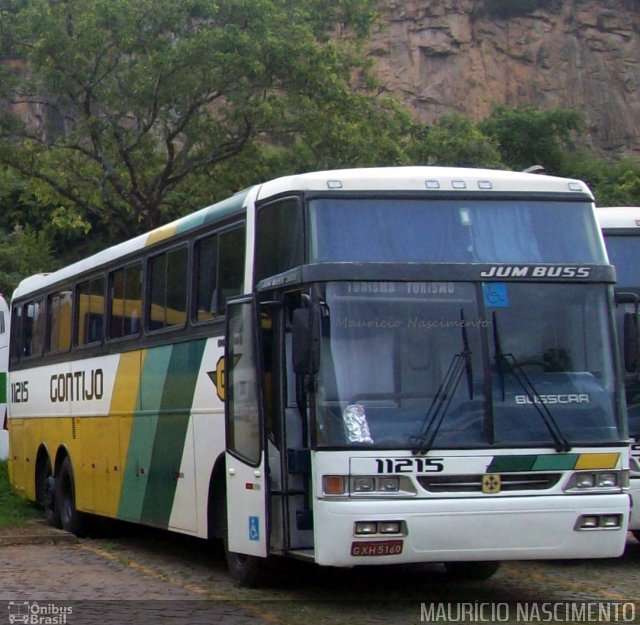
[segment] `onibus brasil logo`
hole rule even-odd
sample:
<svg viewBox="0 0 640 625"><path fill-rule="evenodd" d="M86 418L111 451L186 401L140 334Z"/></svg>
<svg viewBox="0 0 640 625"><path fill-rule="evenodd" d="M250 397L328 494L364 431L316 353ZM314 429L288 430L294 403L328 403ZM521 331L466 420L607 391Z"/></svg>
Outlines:
<svg viewBox="0 0 640 625"><path fill-rule="evenodd" d="M73 612L72 606L63 606L52 603L40 603L33 601L8 601L9 624L38 625L66 625L69 623L68 618Z"/></svg>

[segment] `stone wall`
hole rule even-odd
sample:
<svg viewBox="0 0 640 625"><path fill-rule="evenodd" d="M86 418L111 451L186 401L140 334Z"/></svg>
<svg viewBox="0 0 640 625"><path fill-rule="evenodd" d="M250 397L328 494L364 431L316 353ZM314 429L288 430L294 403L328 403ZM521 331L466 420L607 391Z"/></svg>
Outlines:
<svg viewBox="0 0 640 625"><path fill-rule="evenodd" d="M477 120L489 114L495 103L513 107L532 105L538 108L576 108L583 113L587 126L587 140L591 147L606 155L640 154L640 2L633 0L565 0L517 17L498 19L482 10L483 0L389 0L387 18L372 40L371 51L377 62L377 72L384 86L399 97L425 121L432 121L448 113L459 113Z"/></svg>

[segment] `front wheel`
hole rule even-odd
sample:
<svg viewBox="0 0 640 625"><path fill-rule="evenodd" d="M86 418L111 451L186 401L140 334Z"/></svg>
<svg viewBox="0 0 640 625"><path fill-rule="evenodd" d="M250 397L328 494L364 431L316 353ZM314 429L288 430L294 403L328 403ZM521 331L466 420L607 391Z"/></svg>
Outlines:
<svg viewBox="0 0 640 625"><path fill-rule="evenodd" d="M240 587L253 588L257 587L264 581L267 559L249 555L232 552L228 550L225 539L225 557L230 574L235 584Z"/></svg>
<svg viewBox="0 0 640 625"><path fill-rule="evenodd" d="M62 462L56 481L56 497L57 507L60 515L61 525L63 529L72 533L79 537L87 536L89 525L89 517L85 514L80 512L76 509L75 494L75 485L72 466L68 456Z"/></svg>
<svg viewBox="0 0 640 625"><path fill-rule="evenodd" d="M500 562L491 561L485 562L480 562L470 561L468 562L446 562L445 565L448 575L453 578L459 580L486 580L496 573L500 566Z"/></svg>
<svg viewBox="0 0 640 625"><path fill-rule="evenodd" d="M222 518L220 519L223 538L223 546L228 569L234 584L239 587L254 588L263 583L266 577L266 572L268 559L234 552L229 550L228 541L228 524L226 500L226 492L220 493L222 504L219 508L222 514Z"/></svg>

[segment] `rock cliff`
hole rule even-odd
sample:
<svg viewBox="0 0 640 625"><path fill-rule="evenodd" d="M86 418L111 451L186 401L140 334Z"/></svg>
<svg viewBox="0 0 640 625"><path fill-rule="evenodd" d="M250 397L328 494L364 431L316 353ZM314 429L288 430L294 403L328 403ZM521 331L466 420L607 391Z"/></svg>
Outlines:
<svg viewBox="0 0 640 625"><path fill-rule="evenodd" d="M530 105L540 108L576 108L583 113L587 127L587 144L604 155L640 155L640 0L566 0L528 3L523 0L511 0L512 6L531 7L508 15L487 0L389 0L387 16L372 41L371 52L376 58L377 72L385 88L396 95L425 121L430 122L448 113L462 114L477 120L488 115L495 103L515 107Z"/></svg>

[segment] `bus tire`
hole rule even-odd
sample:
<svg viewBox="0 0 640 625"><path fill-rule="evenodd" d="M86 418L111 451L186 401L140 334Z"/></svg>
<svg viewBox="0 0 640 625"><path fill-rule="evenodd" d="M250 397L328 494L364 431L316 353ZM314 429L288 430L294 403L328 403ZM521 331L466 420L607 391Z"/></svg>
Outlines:
<svg viewBox="0 0 640 625"><path fill-rule="evenodd" d="M225 556L229 572L235 585L239 587L250 588L254 588L260 585L264 581L267 559L249 555L232 552L228 550L226 538L225 540Z"/></svg>
<svg viewBox="0 0 640 625"><path fill-rule="evenodd" d="M445 567L447 571L447 575L452 578L458 580L484 580L488 579L496 573L500 566L500 562L494 561L479 562L473 561L467 562L446 562Z"/></svg>
<svg viewBox="0 0 640 625"><path fill-rule="evenodd" d="M634 537L640 542L640 530L631 530Z"/></svg>
<svg viewBox="0 0 640 625"><path fill-rule="evenodd" d="M85 537L88 533L88 516L80 512L76 509L75 498L75 486L72 465L69 457L67 455L62 462L56 481L56 495L57 505L60 516L62 529L72 533L79 537Z"/></svg>
<svg viewBox="0 0 640 625"><path fill-rule="evenodd" d="M53 527L60 528L62 527L60 514L56 499L56 480L53 474L51 463L48 456L39 469L37 479L38 483L37 488L39 502L43 505L47 524Z"/></svg>
<svg viewBox="0 0 640 625"><path fill-rule="evenodd" d="M254 588L260 585L264 580L266 576L267 558L263 558L234 552L230 551L228 545L228 527L226 503L225 497L223 508L223 545L225 557L228 569L234 584L239 587L250 588Z"/></svg>

